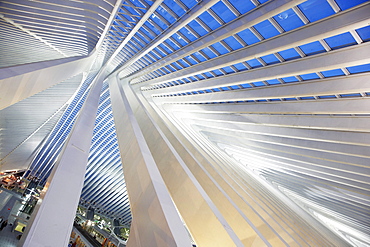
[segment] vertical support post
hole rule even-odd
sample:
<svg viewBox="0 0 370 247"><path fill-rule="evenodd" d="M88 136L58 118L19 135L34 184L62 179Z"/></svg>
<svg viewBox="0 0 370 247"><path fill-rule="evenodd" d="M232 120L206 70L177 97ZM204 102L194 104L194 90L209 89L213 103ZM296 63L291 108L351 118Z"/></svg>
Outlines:
<svg viewBox="0 0 370 247"><path fill-rule="evenodd" d="M84 178L95 120L104 76L100 72L95 79L86 100L67 141L41 195L41 198L37 205L20 243L19 246L32 246L36 247L57 246L67 246L70 236L76 211L84 181Z"/></svg>
<svg viewBox="0 0 370 247"><path fill-rule="evenodd" d="M132 96L131 91L128 85L120 85L118 80L112 76L109 80L113 113L119 142L121 155L123 162L126 183L130 198L131 209L133 217L133 221L131 225L130 236L127 246L144 247L148 246L191 247L190 238L182 222L152 155L146 142L136 118L134 112L137 105L131 104Z"/></svg>

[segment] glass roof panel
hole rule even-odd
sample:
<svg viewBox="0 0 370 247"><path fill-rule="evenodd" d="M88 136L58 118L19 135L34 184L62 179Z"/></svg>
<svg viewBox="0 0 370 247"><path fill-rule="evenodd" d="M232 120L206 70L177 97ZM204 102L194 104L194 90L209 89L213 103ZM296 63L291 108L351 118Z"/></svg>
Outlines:
<svg viewBox="0 0 370 247"><path fill-rule="evenodd" d="M320 72L326 77L330 77L337 76L345 75L343 71L340 69L335 69L333 70L324 71Z"/></svg>
<svg viewBox="0 0 370 247"><path fill-rule="evenodd" d="M239 71L247 70L247 68L241 63L237 63L239 64L234 64L234 67Z"/></svg>
<svg viewBox="0 0 370 247"><path fill-rule="evenodd" d="M296 77L292 76L288 77L281 78L284 82L289 83L294 82L298 82L299 81Z"/></svg>
<svg viewBox="0 0 370 247"><path fill-rule="evenodd" d="M216 54L211 51L208 47L205 48L201 50L203 52L211 59L216 57Z"/></svg>
<svg viewBox="0 0 370 247"><path fill-rule="evenodd" d="M178 42L183 46L187 45L188 44L181 36L176 33L174 33L171 37Z"/></svg>
<svg viewBox="0 0 370 247"><path fill-rule="evenodd" d="M333 49L343 48L344 47L352 45L357 44L356 40L353 37L349 32L341 34L331 37L325 39L326 43Z"/></svg>
<svg viewBox="0 0 370 247"><path fill-rule="evenodd" d="M303 80L306 80L319 79L319 76L315 73L307 73L309 74L300 75Z"/></svg>
<svg viewBox="0 0 370 247"><path fill-rule="evenodd" d="M239 49L243 47L233 36L231 36L223 40L233 49L234 50L235 50Z"/></svg>
<svg viewBox="0 0 370 247"><path fill-rule="evenodd" d="M247 61L246 62L253 68L263 67L262 66L262 64L256 59L252 59Z"/></svg>
<svg viewBox="0 0 370 247"><path fill-rule="evenodd" d="M348 71L352 74L366 72L370 72L370 64L365 64L363 65L354 66L350 67L347 67Z"/></svg>
<svg viewBox="0 0 370 247"><path fill-rule="evenodd" d="M220 42L218 42L212 45L211 46L218 51L221 55L225 54L229 52Z"/></svg>
<svg viewBox="0 0 370 247"><path fill-rule="evenodd" d="M191 55L195 56L200 62L203 62L207 60L198 52L196 52Z"/></svg>
<svg viewBox="0 0 370 247"><path fill-rule="evenodd" d="M280 84L282 83L278 80L276 79L272 79L270 80L266 80L269 85L273 85Z"/></svg>
<svg viewBox="0 0 370 247"><path fill-rule="evenodd" d="M159 14L156 12L152 14L150 19L152 20L160 27L164 30L165 29L169 26L167 25L159 18Z"/></svg>
<svg viewBox="0 0 370 247"><path fill-rule="evenodd" d="M289 31L297 28L304 25L303 21L302 21L292 9L289 9L273 17L278 23L285 31Z"/></svg>
<svg viewBox="0 0 370 247"><path fill-rule="evenodd" d="M194 29L195 32L201 36L203 36L207 34L208 32L196 21L195 20L191 21L188 25L193 29Z"/></svg>
<svg viewBox="0 0 370 247"><path fill-rule="evenodd" d="M243 14L255 8L256 7L252 2L248 0L249 1L243 0L229 0L230 3L242 14Z"/></svg>
<svg viewBox="0 0 370 247"><path fill-rule="evenodd" d="M221 68L224 69L227 74L235 73L235 71L233 70L228 66Z"/></svg>
<svg viewBox="0 0 370 247"><path fill-rule="evenodd" d="M285 50L277 53L281 54L279 55L282 56L284 60L290 60L302 57L298 54L298 53L294 48L290 48L290 49Z"/></svg>
<svg viewBox="0 0 370 247"><path fill-rule="evenodd" d="M335 0L336 2L339 6L341 10L345 10L352 7L365 2L368 0Z"/></svg>
<svg viewBox="0 0 370 247"><path fill-rule="evenodd" d="M182 28L178 31L191 41L195 41L197 38L188 30L184 27Z"/></svg>
<svg viewBox="0 0 370 247"><path fill-rule="evenodd" d="M321 45L319 41L315 41L315 42L310 43L300 46L299 46L303 52L307 55L311 55L319 53L324 52L326 51L322 45Z"/></svg>
<svg viewBox="0 0 370 247"><path fill-rule="evenodd" d="M207 12L203 12L199 17L203 22L207 24L207 26L208 26L213 30L214 30L221 26L221 24L220 24L206 11Z"/></svg>
<svg viewBox="0 0 370 247"><path fill-rule="evenodd" d="M261 58L267 63L265 64L270 64L279 63L280 61L278 60L274 54L269 54L271 55L262 56Z"/></svg>
<svg viewBox="0 0 370 247"><path fill-rule="evenodd" d="M370 26L367 26L362 28L356 29L356 31L361 38L364 42L370 41Z"/></svg>
<svg viewBox="0 0 370 247"><path fill-rule="evenodd" d="M171 23L171 24L175 22L176 20L168 11L161 6L160 5L157 9L157 12L163 17L170 23Z"/></svg>
<svg viewBox="0 0 370 247"><path fill-rule="evenodd" d="M193 6L197 4L197 1L195 0L181 0L181 2L183 2L188 8L192 8Z"/></svg>
<svg viewBox="0 0 370 247"><path fill-rule="evenodd" d="M163 41L175 50L178 50L179 48L176 44L171 41L171 40L167 39L168 40Z"/></svg>
<svg viewBox="0 0 370 247"><path fill-rule="evenodd" d="M161 32L155 27L150 23L149 22L145 22L144 25L149 29L155 33L157 35L159 35Z"/></svg>
<svg viewBox="0 0 370 247"><path fill-rule="evenodd" d="M226 23L236 18L236 17L230 9L221 1L220 1L217 3L212 7L210 8Z"/></svg>
<svg viewBox="0 0 370 247"><path fill-rule="evenodd" d="M300 9L308 19L311 22L313 22L321 19L331 15L335 13L328 2L325 0L309 0L297 6L300 8Z"/></svg>
<svg viewBox="0 0 370 247"><path fill-rule="evenodd" d="M185 10L180 7L175 1L171 0L164 0L164 3L173 11L179 16L183 16L181 15L185 14Z"/></svg>
<svg viewBox="0 0 370 247"><path fill-rule="evenodd" d="M257 31L266 39L273 37L279 34L280 34L278 30L273 26L269 20L266 20L259 23L254 26Z"/></svg>
<svg viewBox="0 0 370 247"><path fill-rule="evenodd" d="M249 29L247 29L242 31L238 33L236 34L241 38L249 45L251 45L260 41Z"/></svg>

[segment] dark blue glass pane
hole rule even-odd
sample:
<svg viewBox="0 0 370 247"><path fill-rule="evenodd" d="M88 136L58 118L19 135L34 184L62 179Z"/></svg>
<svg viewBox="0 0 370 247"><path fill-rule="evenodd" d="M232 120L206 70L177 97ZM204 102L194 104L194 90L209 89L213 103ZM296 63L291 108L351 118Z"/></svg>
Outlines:
<svg viewBox="0 0 370 247"><path fill-rule="evenodd" d="M248 0L249 1L243 0L229 0L230 3L242 14L243 14L255 8L256 7L252 2Z"/></svg>
<svg viewBox="0 0 370 247"><path fill-rule="evenodd" d="M211 60L211 58L215 58L216 56L216 54L211 51L208 47L205 48L200 51L203 51Z"/></svg>
<svg viewBox="0 0 370 247"><path fill-rule="evenodd" d="M231 85L233 86L230 86L232 90L236 90L241 88L240 87L236 85Z"/></svg>
<svg viewBox="0 0 370 247"><path fill-rule="evenodd" d="M212 71L213 72L218 76L224 75L222 72L217 69Z"/></svg>
<svg viewBox="0 0 370 247"><path fill-rule="evenodd" d="M308 74L300 75L303 80L306 80L319 79L319 76L315 73L310 73Z"/></svg>
<svg viewBox="0 0 370 247"><path fill-rule="evenodd" d="M341 97L361 97L363 96L359 93L356 93L352 94L340 94Z"/></svg>
<svg viewBox="0 0 370 247"><path fill-rule="evenodd" d="M300 97L301 100L311 100L316 99L312 96L307 96L309 97Z"/></svg>
<svg viewBox="0 0 370 247"><path fill-rule="evenodd" d="M234 64L235 67L240 71L242 71L248 69L241 63L237 63L239 64Z"/></svg>
<svg viewBox="0 0 370 247"><path fill-rule="evenodd" d="M197 38L188 30L184 27L185 28L182 28L178 31L180 32L187 38L191 41L195 41Z"/></svg>
<svg viewBox="0 0 370 247"><path fill-rule="evenodd" d="M181 2L183 2L188 8L192 8L193 6L197 4L197 1L195 0L181 0Z"/></svg>
<svg viewBox="0 0 370 247"><path fill-rule="evenodd" d="M207 79L205 77L199 74L195 76L197 77L197 78L201 80Z"/></svg>
<svg viewBox="0 0 370 247"><path fill-rule="evenodd" d="M212 90L216 92L220 92L220 89L216 88L212 88Z"/></svg>
<svg viewBox="0 0 370 247"><path fill-rule="evenodd" d="M231 90L227 87L221 87L221 90L224 91L229 91Z"/></svg>
<svg viewBox="0 0 370 247"><path fill-rule="evenodd" d="M311 22L313 22L321 19L334 14L335 13L334 11L326 0L309 0L297 6L300 8L300 9L305 15L309 20Z"/></svg>
<svg viewBox="0 0 370 247"><path fill-rule="evenodd" d="M213 30L214 30L221 26L208 12L203 12L199 17L203 22Z"/></svg>
<svg viewBox="0 0 370 247"><path fill-rule="evenodd" d="M273 37L279 34L278 30L269 22L271 21L266 20L259 23L254 26L259 33L266 39Z"/></svg>
<svg viewBox="0 0 370 247"><path fill-rule="evenodd" d="M252 86L248 83L243 84L239 85L243 88L251 88Z"/></svg>
<svg viewBox="0 0 370 247"><path fill-rule="evenodd" d="M144 22L146 23L144 25L149 29L158 35L161 33L158 29L156 29L153 25L148 22Z"/></svg>
<svg viewBox="0 0 370 247"><path fill-rule="evenodd" d="M163 29L166 29L168 27L165 23L160 20L158 16L159 14L156 12L152 14L150 18L152 20L160 27Z"/></svg>
<svg viewBox="0 0 370 247"><path fill-rule="evenodd" d="M285 60L290 60L298 58L300 58L300 56L297 51L293 48L291 48L280 52L278 52L283 58Z"/></svg>
<svg viewBox="0 0 370 247"><path fill-rule="evenodd" d="M214 77L211 73L207 72L204 72L204 74L208 77L206 78L210 78Z"/></svg>
<svg viewBox="0 0 370 247"><path fill-rule="evenodd" d="M286 77L282 78L283 81L287 83L294 82L298 82L299 81L296 77L292 76L288 77Z"/></svg>
<svg viewBox="0 0 370 247"><path fill-rule="evenodd" d="M264 86L266 85L262 82L260 81L258 82L253 82L252 84L257 87Z"/></svg>
<svg viewBox="0 0 370 247"><path fill-rule="evenodd" d="M282 101L279 99L269 99L269 101Z"/></svg>
<svg viewBox="0 0 370 247"><path fill-rule="evenodd" d="M200 62L203 62L207 60L198 52L196 52L191 55L195 56Z"/></svg>
<svg viewBox="0 0 370 247"><path fill-rule="evenodd" d="M191 66L185 62L181 59L177 61L177 62L185 68Z"/></svg>
<svg viewBox="0 0 370 247"><path fill-rule="evenodd" d="M199 23L194 20L192 21L188 24L196 33L197 33L201 36L205 36L203 35L207 34L207 32Z"/></svg>
<svg viewBox="0 0 370 247"><path fill-rule="evenodd" d="M262 67L262 64L256 59L250 59L252 60L248 60L247 63L253 68Z"/></svg>
<svg viewBox="0 0 370 247"><path fill-rule="evenodd" d="M229 66L221 68L225 70L227 74L233 73L236 71L232 70Z"/></svg>
<svg viewBox="0 0 370 247"><path fill-rule="evenodd" d="M221 55L228 53L228 50L222 45L218 42L212 45L212 47L218 51Z"/></svg>
<svg viewBox="0 0 370 247"><path fill-rule="evenodd" d="M191 63L193 65L197 64L197 62L191 57L190 56L186 56L185 59Z"/></svg>
<svg viewBox="0 0 370 247"><path fill-rule="evenodd" d="M183 16L181 15L185 14L185 10L182 9L175 1L171 0L164 0L164 3L173 11L179 16Z"/></svg>
<svg viewBox="0 0 370 247"><path fill-rule="evenodd" d="M269 55L264 56L260 57L267 63L265 64L271 64L277 63L281 62L277 59L275 55L271 54Z"/></svg>
<svg viewBox="0 0 370 247"><path fill-rule="evenodd" d="M171 36L171 37L183 46L187 45L188 44L181 36L176 33Z"/></svg>
<svg viewBox="0 0 370 247"><path fill-rule="evenodd" d="M273 80L266 80L269 85L272 85L281 84L279 80L275 79L271 79Z"/></svg>
<svg viewBox="0 0 370 247"><path fill-rule="evenodd" d="M297 28L304 25L303 21L300 19L292 9L290 9L288 10L283 12L273 17L280 25L285 31L289 31Z"/></svg>
<svg viewBox="0 0 370 247"><path fill-rule="evenodd" d="M318 96L319 99L323 99L332 98L336 98L336 96L334 95L327 95L323 96Z"/></svg>
<svg viewBox="0 0 370 247"><path fill-rule="evenodd" d="M217 3L212 7L211 8L223 21L227 23L228 22L236 18L236 17L225 4L221 1L220 1Z"/></svg>
<svg viewBox="0 0 370 247"><path fill-rule="evenodd" d="M244 30L236 34L238 35L249 45L251 45L260 41L249 29L245 29L247 30Z"/></svg>
<svg viewBox="0 0 370 247"><path fill-rule="evenodd" d="M162 44L160 44L159 47L160 47L168 53L172 53L172 51L168 48L166 48L168 47Z"/></svg>
<svg viewBox="0 0 370 247"><path fill-rule="evenodd" d="M326 51L322 45L321 45L319 41L316 41L314 42L300 46L299 46L303 52L307 55L311 55L324 52Z"/></svg>
<svg viewBox="0 0 370 247"><path fill-rule="evenodd" d="M235 50L239 49L243 47L233 36L231 36L223 40L233 49L234 50Z"/></svg>
<svg viewBox="0 0 370 247"><path fill-rule="evenodd" d="M284 98L285 101L294 101L298 99L295 98Z"/></svg>
<svg viewBox="0 0 370 247"><path fill-rule="evenodd" d="M157 9L157 12L163 17L170 23L171 23L171 24L175 22L176 20L173 16L168 13L167 10L166 10L161 6L160 5Z"/></svg>
<svg viewBox="0 0 370 247"><path fill-rule="evenodd" d="M363 41L366 42L370 40L370 26L368 26L358 29L356 29L356 31Z"/></svg>
<svg viewBox="0 0 370 247"><path fill-rule="evenodd" d="M357 44L357 43L353 37L349 32L341 34L331 37L325 39L325 40L329 46L333 49L336 49L352 45Z"/></svg>
<svg viewBox="0 0 370 247"><path fill-rule="evenodd" d="M340 69L335 69L333 70L324 71L320 72L326 77L330 77L337 76L345 75L343 71Z"/></svg>
<svg viewBox="0 0 370 247"><path fill-rule="evenodd" d="M362 65L355 66L349 67L347 67L348 71L352 74L365 72L369 72L370 70L370 64L366 64Z"/></svg>
<svg viewBox="0 0 370 247"><path fill-rule="evenodd" d="M167 45L168 46L172 47L174 50L178 50L180 48L170 40L168 39L164 41Z"/></svg>
<svg viewBox="0 0 370 247"><path fill-rule="evenodd" d="M368 0L335 0L341 9L342 10L344 10L352 7L365 2Z"/></svg>

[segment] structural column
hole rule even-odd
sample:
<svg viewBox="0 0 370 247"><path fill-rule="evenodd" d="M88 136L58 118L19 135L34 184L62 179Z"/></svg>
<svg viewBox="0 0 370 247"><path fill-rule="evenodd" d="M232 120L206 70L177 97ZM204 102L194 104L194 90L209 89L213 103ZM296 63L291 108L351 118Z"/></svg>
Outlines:
<svg viewBox="0 0 370 247"><path fill-rule="evenodd" d="M38 203L19 245L27 247L30 246L34 247L43 246L64 247L68 245L69 240L83 184L94 125L103 81L105 75L99 74L95 80L73 128L61 154L41 194L41 198Z"/></svg>

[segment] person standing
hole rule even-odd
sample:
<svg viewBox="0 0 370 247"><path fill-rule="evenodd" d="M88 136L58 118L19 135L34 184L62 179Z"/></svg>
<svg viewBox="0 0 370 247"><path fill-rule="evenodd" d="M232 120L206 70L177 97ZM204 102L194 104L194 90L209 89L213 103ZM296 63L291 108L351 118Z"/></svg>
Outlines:
<svg viewBox="0 0 370 247"><path fill-rule="evenodd" d="M4 229L7 225L8 224L8 220L6 220L1 223L0 231Z"/></svg>

